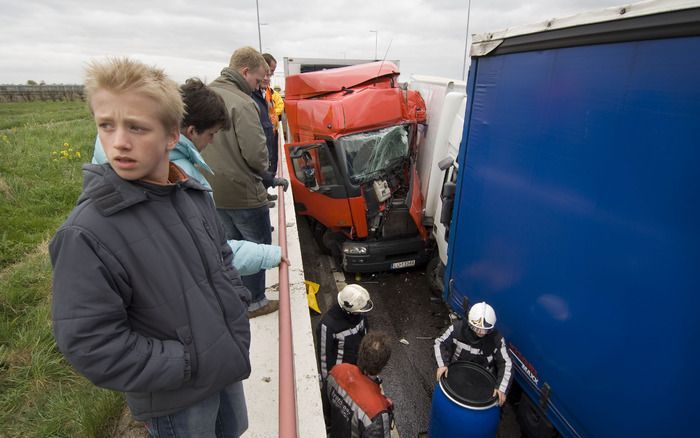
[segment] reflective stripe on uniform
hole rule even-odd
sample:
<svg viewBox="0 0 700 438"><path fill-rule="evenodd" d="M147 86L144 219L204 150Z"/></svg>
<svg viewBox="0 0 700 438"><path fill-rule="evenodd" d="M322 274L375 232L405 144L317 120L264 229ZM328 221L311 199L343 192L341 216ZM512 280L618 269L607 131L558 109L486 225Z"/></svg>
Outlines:
<svg viewBox="0 0 700 438"><path fill-rule="evenodd" d="M338 348L336 360L336 364L343 363L345 339L350 336L354 335L358 333L364 329L364 319L361 319L359 323L356 326L341 332L336 333L334 336L338 341Z"/></svg>
<svg viewBox="0 0 700 438"><path fill-rule="evenodd" d="M323 379L326 379L328 375L327 356L326 352L327 346L326 348L327 334L327 326L322 323L321 326L321 339L320 343L321 347L319 354L320 354L321 375Z"/></svg>
<svg viewBox="0 0 700 438"><path fill-rule="evenodd" d="M439 367L443 367L445 366L440 347L442 343L448 338L454 329L453 325L450 325L448 328L440 337L436 338L434 346L435 352L436 361Z"/></svg>
<svg viewBox="0 0 700 438"><path fill-rule="evenodd" d="M512 362L507 351L505 340L501 337L501 342L500 353L505 361L504 373L498 388L501 392L505 393L508 387L509 382L511 377L512 367Z"/></svg>

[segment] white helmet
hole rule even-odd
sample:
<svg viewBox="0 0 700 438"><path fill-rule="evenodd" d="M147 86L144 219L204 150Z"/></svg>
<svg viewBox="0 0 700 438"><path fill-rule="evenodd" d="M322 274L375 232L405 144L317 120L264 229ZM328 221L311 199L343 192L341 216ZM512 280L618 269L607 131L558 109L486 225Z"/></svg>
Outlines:
<svg viewBox="0 0 700 438"><path fill-rule="evenodd" d="M487 334L492 331L496 323L497 318L494 310L490 305L485 302L480 302L473 305L469 311L468 316L468 323L471 329L478 334L483 335Z"/></svg>
<svg viewBox="0 0 700 438"><path fill-rule="evenodd" d="M373 308L373 304L370 298L369 292L364 288L356 284L348 284L338 294L338 302L341 308L347 312L352 313L362 313L370 311Z"/></svg>

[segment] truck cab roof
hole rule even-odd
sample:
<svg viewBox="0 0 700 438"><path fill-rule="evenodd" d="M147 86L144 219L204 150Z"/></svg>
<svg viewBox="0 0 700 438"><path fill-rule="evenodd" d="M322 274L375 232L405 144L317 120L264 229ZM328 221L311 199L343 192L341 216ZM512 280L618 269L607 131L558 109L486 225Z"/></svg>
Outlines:
<svg viewBox="0 0 700 438"><path fill-rule="evenodd" d="M395 80L400 73L397 66L388 60L369 63L315 72L304 73L290 76L286 78L286 98L291 99L303 99L341 91L345 89L349 89L370 82L379 82Z"/></svg>

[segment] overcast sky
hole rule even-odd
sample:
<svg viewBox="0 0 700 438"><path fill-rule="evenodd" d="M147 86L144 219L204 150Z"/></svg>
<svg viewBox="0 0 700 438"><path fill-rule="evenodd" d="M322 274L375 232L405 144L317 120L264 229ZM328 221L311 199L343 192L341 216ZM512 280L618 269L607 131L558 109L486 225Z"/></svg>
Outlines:
<svg viewBox="0 0 700 438"><path fill-rule="evenodd" d="M23 84L30 80L52 83L82 83L86 61L112 56L130 56L161 67L178 82L195 75L207 81L213 80L227 63L233 50L246 44L258 48L258 32L255 0L109 0L0 0L0 84ZM375 58L375 29L379 58L398 59L401 63L402 80L408 80L411 74L419 74L461 78L467 22L467 0L259 0L262 49L273 54L280 63L276 76L282 76L283 57ZM501 30L506 28L623 4L623 0L472 0L469 34Z"/></svg>

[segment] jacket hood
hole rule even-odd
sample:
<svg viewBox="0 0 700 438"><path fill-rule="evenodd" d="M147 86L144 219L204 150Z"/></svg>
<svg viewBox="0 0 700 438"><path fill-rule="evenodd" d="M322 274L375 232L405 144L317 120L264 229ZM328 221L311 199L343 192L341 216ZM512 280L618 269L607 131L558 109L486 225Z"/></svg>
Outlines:
<svg viewBox="0 0 700 438"><path fill-rule="evenodd" d="M221 72L221 77L217 80L221 80L234 83L240 90L248 95L251 95L253 91L245 79L241 74L234 70L229 67L225 67Z"/></svg>
<svg viewBox="0 0 700 438"><path fill-rule="evenodd" d="M181 134L175 148L170 152L169 157L170 161L184 159L192 163L197 165L206 171L213 175L213 171L204 160L201 154L197 149L193 142L185 136Z"/></svg>
<svg viewBox="0 0 700 438"><path fill-rule="evenodd" d="M84 164L82 168L84 173L83 190L78 200L78 205L91 199L99 213L104 216L109 216L132 206L148 200L151 193L155 195L167 194L174 189L174 185L163 186L137 181L128 181L123 179L116 174L109 164ZM184 187L197 190L208 191L203 185L189 178L181 183Z"/></svg>

